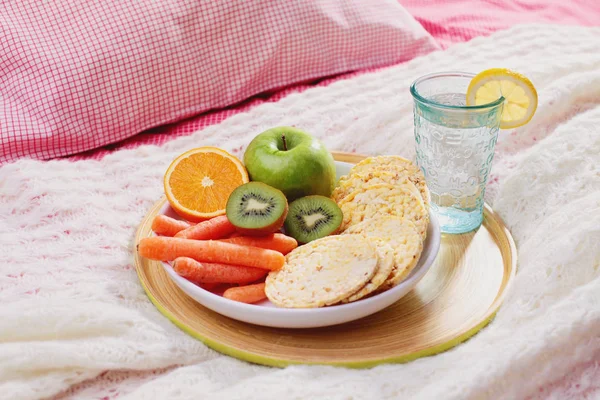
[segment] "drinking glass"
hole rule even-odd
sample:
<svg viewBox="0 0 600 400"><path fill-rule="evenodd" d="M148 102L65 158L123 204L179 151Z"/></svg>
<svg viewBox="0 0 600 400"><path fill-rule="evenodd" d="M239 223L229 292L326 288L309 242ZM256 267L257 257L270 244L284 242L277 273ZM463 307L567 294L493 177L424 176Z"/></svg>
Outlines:
<svg viewBox="0 0 600 400"><path fill-rule="evenodd" d="M431 194L431 208L438 218L442 232L451 233L464 233L478 228L482 223L485 190L494 155L494 150L498 135L500 120L503 108L504 98L492 99L488 105L466 106L466 95L468 86L474 75L460 72L447 72L426 75L413 82L410 89L414 102L414 129L417 164L422 171Z"/></svg>

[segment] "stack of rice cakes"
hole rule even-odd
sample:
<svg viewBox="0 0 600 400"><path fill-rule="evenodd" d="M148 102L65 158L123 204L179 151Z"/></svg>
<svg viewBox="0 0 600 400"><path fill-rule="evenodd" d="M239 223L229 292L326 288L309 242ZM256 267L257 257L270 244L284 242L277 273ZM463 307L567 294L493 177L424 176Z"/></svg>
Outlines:
<svg viewBox="0 0 600 400"><path fill-rule="evenodd" d="M401 283L417 265L421 255L429 222L428 208L430 197L422 172L410 160L397 156L379 156L368 158L355 165L346 176L341 177L332 195L343 212L343 221L337 233L296 248L286 256L286 263L281 270L269 273L266 282L266 293L271 302L278 306L292 308L312 308L348 303L386 291Z"/></svg>

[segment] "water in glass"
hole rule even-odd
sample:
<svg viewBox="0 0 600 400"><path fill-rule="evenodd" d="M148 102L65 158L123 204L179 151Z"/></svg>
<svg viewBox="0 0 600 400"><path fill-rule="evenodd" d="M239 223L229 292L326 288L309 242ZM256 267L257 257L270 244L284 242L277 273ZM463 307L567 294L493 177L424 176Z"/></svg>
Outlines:
<svg viewBox="0 0 600 400"><path fill-rule="evenodd" d="M415 114L415 131L417 162L425 174L428 187L431 193L431 205L439 220L444 232L455 233L465 232L478 227L481 223L484 200L483 196L494 153L498 130L497 126L484 120L489 115L483 115L476 118L462 118L458 115L422 112ZM465 93L441 93L429 97L428 100L440 104L456 106L466 106Z"/></svg>

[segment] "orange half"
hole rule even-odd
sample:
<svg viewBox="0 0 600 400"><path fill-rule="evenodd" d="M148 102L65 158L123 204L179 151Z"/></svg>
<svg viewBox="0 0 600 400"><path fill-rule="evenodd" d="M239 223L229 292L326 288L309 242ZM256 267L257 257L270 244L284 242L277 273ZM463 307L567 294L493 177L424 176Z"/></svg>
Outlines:
<svg viewBox="0 0 600 400"><path fill-rule="evenodd" d="M192 222L198 222L225 214L226 205L230 195L235 188L249 181L247 170L239 159L222 149L207 146L193 149L186 152L177 157L169 166L164 176L164 189L167 199L171 206L179 215Z"/></svg>

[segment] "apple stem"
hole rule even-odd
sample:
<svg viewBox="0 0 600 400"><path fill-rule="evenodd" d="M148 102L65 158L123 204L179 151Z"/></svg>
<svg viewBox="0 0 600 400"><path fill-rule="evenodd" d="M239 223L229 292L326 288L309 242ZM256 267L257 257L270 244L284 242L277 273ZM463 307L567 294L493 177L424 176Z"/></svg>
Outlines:
<svg viewBox="0 0 600 400"><path fill-rule="evenodd" d="M283 150L285 151L289 150L287 149L287 145L286 141L285 134L282 134L283 147Z"/></svg>

